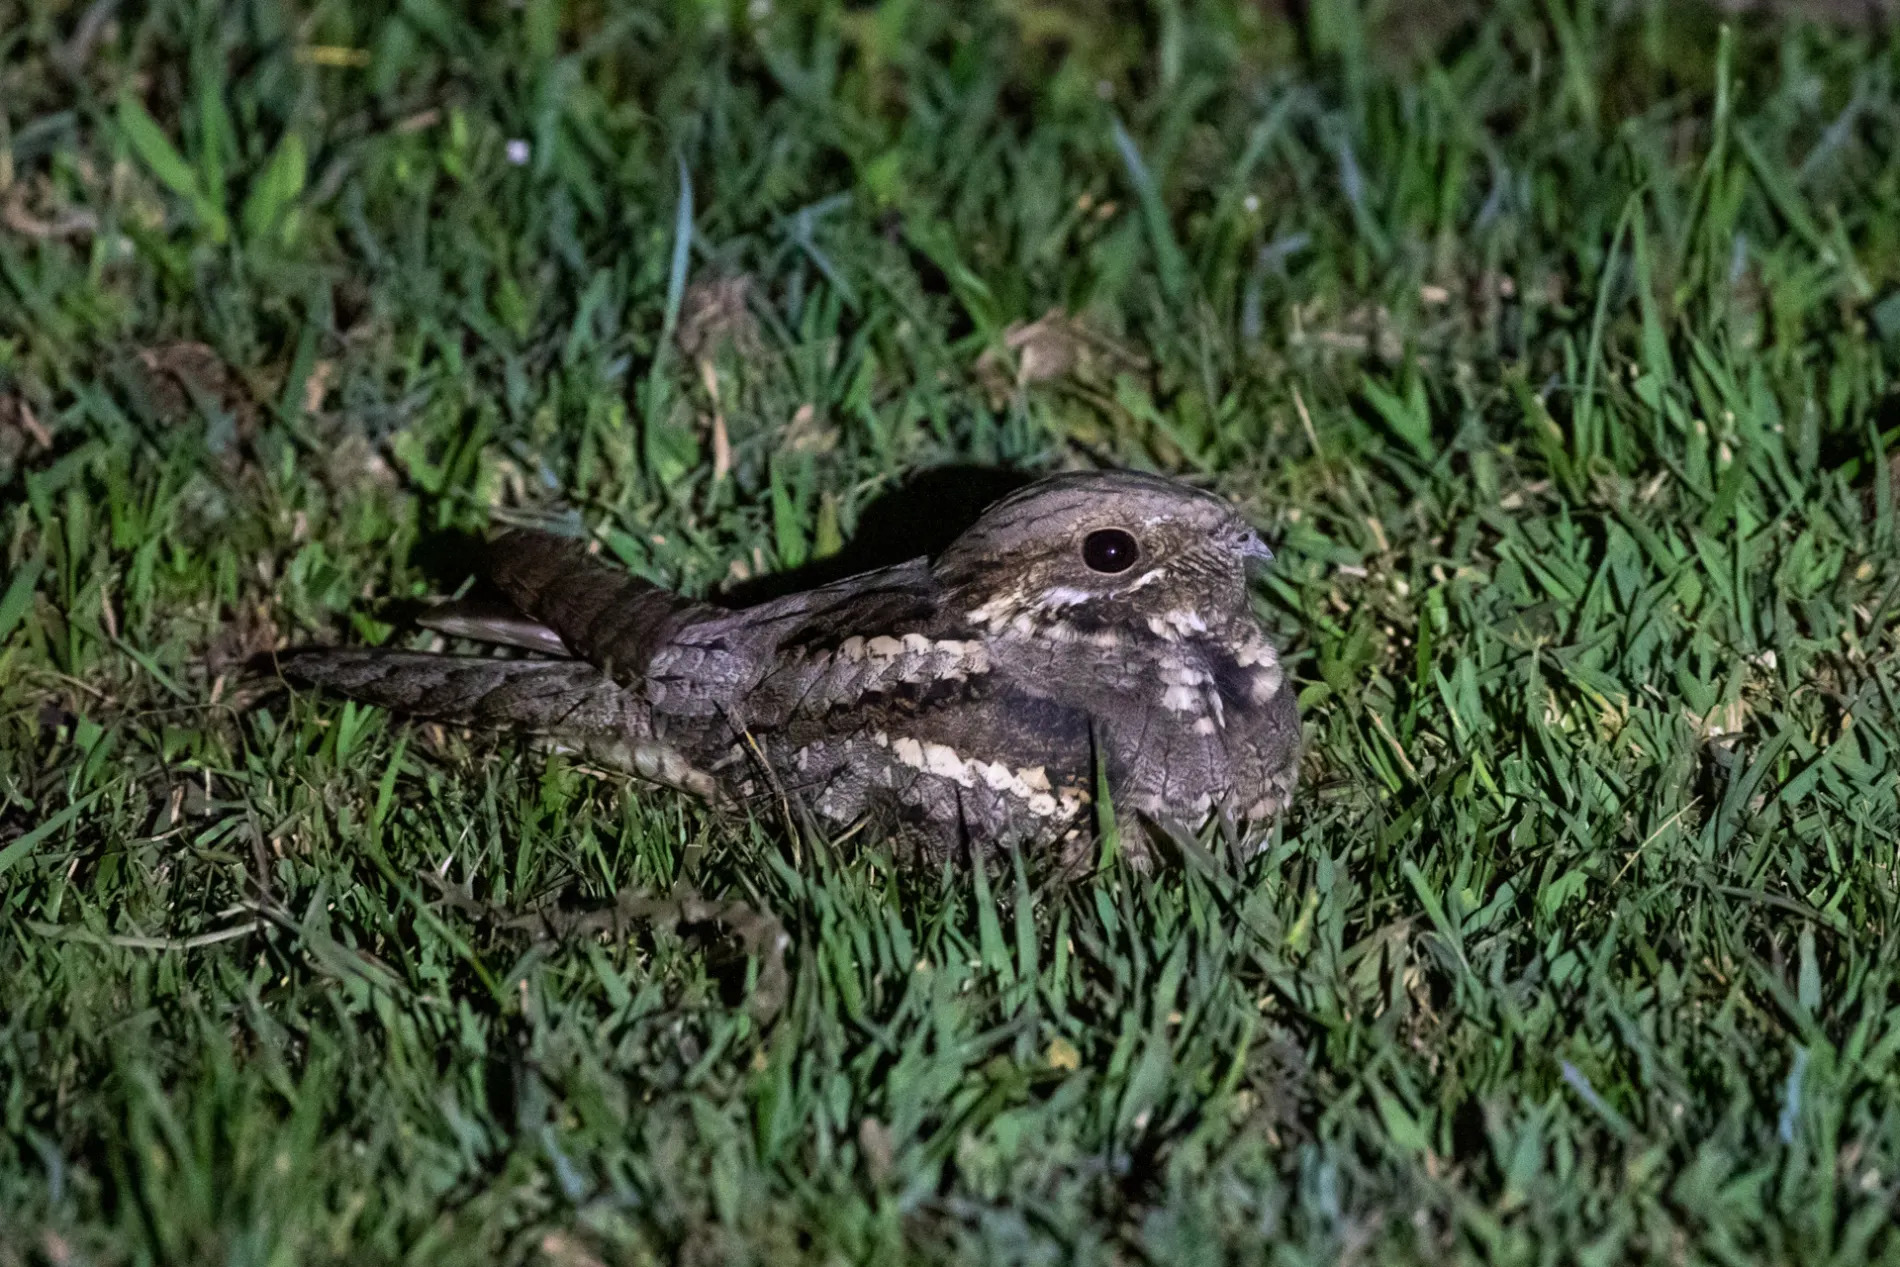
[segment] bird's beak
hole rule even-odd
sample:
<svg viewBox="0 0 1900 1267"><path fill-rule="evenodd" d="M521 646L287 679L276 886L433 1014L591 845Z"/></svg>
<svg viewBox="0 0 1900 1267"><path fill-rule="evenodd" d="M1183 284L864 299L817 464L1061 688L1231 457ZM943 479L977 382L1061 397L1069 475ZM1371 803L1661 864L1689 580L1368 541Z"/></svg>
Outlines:
<svg viewBox="0 0 1900 1267"><path fill-rule="evenodd" d="M1263 565L1272 561L1275 556L1263 539L1255 532L1250 532L1242 548L1243 557L1255 564Z"/></svg>

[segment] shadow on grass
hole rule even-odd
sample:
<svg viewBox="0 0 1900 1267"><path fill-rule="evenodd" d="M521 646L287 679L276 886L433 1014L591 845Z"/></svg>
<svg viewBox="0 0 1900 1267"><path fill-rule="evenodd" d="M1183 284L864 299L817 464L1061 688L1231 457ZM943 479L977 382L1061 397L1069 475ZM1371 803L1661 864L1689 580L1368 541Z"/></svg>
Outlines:
<svg viewBox="0 0 1900 1267"><path fill-rule="evenodd" d="M723 606L744 607L926 555L935 557L969 527L990 504L1032 481L1032 473L970 464L953 464L922 470L870 502L860 515L857 531L839 552L801 566L733 585L715 597Z"/></svg>
<svg viewBox="0 0 1900 1267"><path fill-rule="evenodd" d="M837 553L801 566L738 583L708 597L720 606L742 608L921 556L939 554L992 503L1034 479L1031 473L971 464L938 466L916 473L868 504L850 541ZM410 563L429 580L436 594L462 593L460 606L510 612L510 603L485 576L486 542L476 533L454 530L425 534L411 550ZM377 618L407 627L438 600L391 599L377 605Z"/></svg>

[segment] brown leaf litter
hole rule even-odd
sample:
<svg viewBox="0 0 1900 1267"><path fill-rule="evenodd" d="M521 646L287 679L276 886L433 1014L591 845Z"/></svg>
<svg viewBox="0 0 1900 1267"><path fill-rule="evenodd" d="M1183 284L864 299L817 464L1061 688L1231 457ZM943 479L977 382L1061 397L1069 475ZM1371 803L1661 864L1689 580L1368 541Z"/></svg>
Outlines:
<svg viewBox="0 0 1900 1267"><path fill-rule="evenodd" d="M1004 331L1000 346L992 345L979 356L974 371L979 384L997 407L1015 393L1038 384L1069 381L1100 385L1122 371L1144 371L1150 363L1139 351L1092 328L1086 321L1054 307L1034 322L1014 322Z"/></svg>

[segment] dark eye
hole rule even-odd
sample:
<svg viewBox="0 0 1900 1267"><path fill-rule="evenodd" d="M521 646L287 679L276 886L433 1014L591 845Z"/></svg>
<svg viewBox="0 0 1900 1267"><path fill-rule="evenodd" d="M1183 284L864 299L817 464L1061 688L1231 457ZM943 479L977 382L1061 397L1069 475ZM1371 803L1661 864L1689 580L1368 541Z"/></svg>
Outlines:
<svg viewBox="0 0 1900 1267"><path fill-rule="evenodd" d="M1090 569L1099 573L1114 574L1124 572L1134 564L1139 554L1139 547L1134 537L1121 529L1101 529L1088 534L1082 545L1083 560Z"/></svg>

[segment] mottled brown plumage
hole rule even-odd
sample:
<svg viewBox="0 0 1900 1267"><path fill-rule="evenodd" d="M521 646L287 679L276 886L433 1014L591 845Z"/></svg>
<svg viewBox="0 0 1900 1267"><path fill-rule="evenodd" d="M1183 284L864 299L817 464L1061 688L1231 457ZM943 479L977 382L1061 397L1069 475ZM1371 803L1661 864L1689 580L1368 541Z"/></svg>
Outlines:
<svg viewBox="0 0 1900 1267"><path fill-rule="evenodd" d="M1245 825L1277 814L1292 793L1300 734L1292 689L1246 597L1249 564L1271 557L1255 532L1221 499L1169 480L1131 473L1087 473L1046 478L996 503L935 562L920 559L737 611L692 601L627 575L563 537L512 531L494 542L491 575L518 612L491 618L447 609L424 623L453 634L529 648L542 658L506 659L375 650L309 650L284 657L285 676L415 715L537 734L642 777L735 806L786 797L836 833L866 823L921 860L1018 844L1070 862L1086 855L1099 768L1120 814L1192 831L1218 815Z"/></svg>

